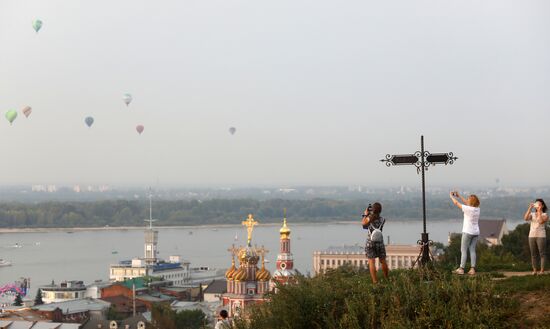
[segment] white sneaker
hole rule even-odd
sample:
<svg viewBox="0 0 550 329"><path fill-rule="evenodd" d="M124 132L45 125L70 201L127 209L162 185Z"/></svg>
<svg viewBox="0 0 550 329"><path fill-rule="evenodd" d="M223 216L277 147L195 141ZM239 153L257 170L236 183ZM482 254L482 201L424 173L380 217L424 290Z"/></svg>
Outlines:
<svg viewBox="0 0 550 329"><path fill-rule="evenodd" d="M475 275L476 273L476 272L475 268L471 267L468 273L468 275Z"/></svg>
<svg viewBox="0 0 550 329"><path fill-rule="evenodd" d="M459 268L455 270L454 273L459 275L463 275L464 274L464 270L463 268Z"/></svg>

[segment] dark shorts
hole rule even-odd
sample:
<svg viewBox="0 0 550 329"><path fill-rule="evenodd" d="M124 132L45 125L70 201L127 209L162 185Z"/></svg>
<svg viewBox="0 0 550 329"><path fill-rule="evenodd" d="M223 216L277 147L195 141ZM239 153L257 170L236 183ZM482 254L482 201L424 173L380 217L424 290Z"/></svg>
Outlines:
<svg viewBox="0 0 550 329"><path fill-rule="evenodd" d="M367 242L365 248L366 257L369 259L373 259L378 258L382 260L386 258L386 253L385 246L383 242Z"/></svg>

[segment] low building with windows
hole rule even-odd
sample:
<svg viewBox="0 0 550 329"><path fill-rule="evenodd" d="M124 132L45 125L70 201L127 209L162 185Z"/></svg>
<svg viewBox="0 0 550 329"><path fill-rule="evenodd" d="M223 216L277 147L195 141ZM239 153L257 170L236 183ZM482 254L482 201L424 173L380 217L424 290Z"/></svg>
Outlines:
<svg viewBox="0 0 550 329"><path fill-rule="evenodd" d="M170 282L176 286L181 286L190 282L191 274L189 267L190 263L181 261L179 256L170 256L169 261L158 261L152 265L148 265L143 259L138 259L138 258L126 261L122 261L117 264L112 264L110 267L110 280L118 282L146 276L151 276L158 277Z"/></svg>
<svg viewBox="0 0 550 329"><path fill-rule="evenodd" d="M82 323L89 319L104 319L111 304L105 301L97 299L86 298L80 299L33 306L32 309L42 315L49 320L56 322Z"/></svg>
<svg viewBox="0 0 550 329"><path fill-rule="evenodd" d="M315 251L313 255L313 266L315 275L319 274L329 269L334 269L347 264L356 267L368 268L368 263L363 246L356 245L350 246L345 245L340 247L331 247L322 251ZM386 260L390 270L397 269L407 269L412 267L419 255L420 249L420 245L395 245L391 244L386 246ZM380 266L379 259L376 259L376 263L377 270Z"/></svg>
<svg viewBox="0 0 550 329"><path fill-rule="evenodd" d="M87 288L82 281L66 281L56 284L53 280L50 285L40 287L42 294L42 299L45 304L61 302L78 299L85 298L86 296Z"/></svg>
<svg viewBox="0 0 550 329"><path fill-rule="evenodd" d="M0 328L34 328L32 327L50 329L48 328L63 329L80 329L82 325L75 323L70 323L48 322L38 322L23 320L19 320L15 321L11 320L0 320Z"/></svg>

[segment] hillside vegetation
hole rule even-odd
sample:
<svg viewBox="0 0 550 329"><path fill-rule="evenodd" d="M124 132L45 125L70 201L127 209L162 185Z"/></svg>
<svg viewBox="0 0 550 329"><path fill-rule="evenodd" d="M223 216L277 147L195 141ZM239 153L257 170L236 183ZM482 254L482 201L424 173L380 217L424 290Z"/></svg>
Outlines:
<svg viewBox="0 0 550 329"><path fill-rule="evenodd" d="M348 267L330 271L324 275L311 278L301 277L297 285L279 287L279 292L270 296L271 300L250 310L247 314L250 321L237 321L237 329L288 329L335 328L344 329L377 328L399 329L414 328L549 328L550 313L547 312L550 304L550 275L537 277L533 276L494 281L491 274L482 274L474 277L453 275L448 271L441 270L425 271L413 270L392 272L388 280L383 280L379 285L373 285L367 272L353 269ZM541 308L535 314L532 310L537 308ZM534 296L543 300L533 300Z"/></svg>

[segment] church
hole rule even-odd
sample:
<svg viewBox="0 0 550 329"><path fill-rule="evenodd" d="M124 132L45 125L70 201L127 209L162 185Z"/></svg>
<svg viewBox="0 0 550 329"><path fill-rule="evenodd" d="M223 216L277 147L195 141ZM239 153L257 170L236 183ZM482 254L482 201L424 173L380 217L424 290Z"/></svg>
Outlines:
<svg viewBox="0 0 550 329"><path fill-rule="evenodd" d="M277 282L281 284L287 284L293 282L296 275L294 268L293 256L290 247L290 235L291 231L287 225L286 216L283 221L283 225L279 232L280 234L280 249L277 259L277 268L273 275L265 267L265 256L268 251L263 247L252 246L252 235L254 228L258 223L250 213L247 219L241 223L246 227L248 236L246 246L238 247L233 246L227 250L231 253L231 267L227 270L225 275L227 280L227 293L222 295L222 302L223 308L227 310L230 317L242 315L248 307L255 304L264 302L267 299L263 296L271 290L275 289ZM235 265L237 260L238 266Z"/></svg>

